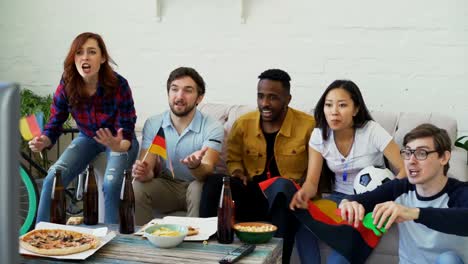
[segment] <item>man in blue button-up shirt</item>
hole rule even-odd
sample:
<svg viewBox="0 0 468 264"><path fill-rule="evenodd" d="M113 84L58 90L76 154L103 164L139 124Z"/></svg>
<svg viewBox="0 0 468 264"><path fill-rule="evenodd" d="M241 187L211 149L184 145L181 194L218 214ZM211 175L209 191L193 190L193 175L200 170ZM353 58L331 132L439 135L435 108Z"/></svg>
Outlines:
<svg viewBox="0 0 468 264"><path fill-rule="evenodd" d="M202 101L205 91L205 85L201 76L192 68L182 67L174 70L170 75L167 82L167 87L170 110L150 118L144 123L142 149L140 153L140 159L134 164L132 173L135 178L134 189L136 204L136 225L142 225L153 219L153 210L165 214L175 211L187 211L187 216L197 217L199 213L199 205L203 182L209 175L213 174L220 155L224 135L224 131L221 123L197 110L197 105ZM164 160L152 153L146 154L160 128L164 131L168 159Z"/></svg>

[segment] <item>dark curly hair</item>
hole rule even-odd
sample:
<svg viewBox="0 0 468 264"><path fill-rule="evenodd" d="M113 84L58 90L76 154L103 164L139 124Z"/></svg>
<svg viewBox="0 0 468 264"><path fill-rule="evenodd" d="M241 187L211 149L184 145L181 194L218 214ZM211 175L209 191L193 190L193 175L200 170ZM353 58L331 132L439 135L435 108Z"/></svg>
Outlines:
<svg viewBox="0 0 468 264"><path fill-rule="evenodd" d="M258 77L261 80L266 79L276 81L278 81L282 83L283 87L287 92L289 95L290 91L290 83L291 79L288 73L282 70L278 69L268 69L260 74Z"/></svg>

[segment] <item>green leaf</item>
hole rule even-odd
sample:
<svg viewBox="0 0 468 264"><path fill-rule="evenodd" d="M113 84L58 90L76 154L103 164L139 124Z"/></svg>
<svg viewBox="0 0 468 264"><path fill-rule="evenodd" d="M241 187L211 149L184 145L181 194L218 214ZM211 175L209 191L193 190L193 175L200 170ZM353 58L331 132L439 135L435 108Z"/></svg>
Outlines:
<svg viewBox="0 0 468 264"><path fill-rule="evenodd" d="M49 119L50 115L50 109L53 99L51 94L45 96L41 96L28 89L22 89L20 93L21 98L20 103L20 110L21 116L26 116L38 112L44 112L44 124L46 124ZM71 119L71 115L63 125L66 129L71 127L70 123Z"/></svg>
<svg viewBox="0 0 468 264"><path fill-rule="evenodd" d="M49 119L50 115L50 107L52 103L52 95L42 96L36 94L32 91L28 89L22 89L20 92L20 113L22 117L39 112L44 112L44 124L46 124ZM36 163L44 165L46 169L51 165L52 161L48 159L45 152L45 161L37 154L33 154L32 157ZM21 149L27 153L29 152L29 147L26 141L22 141L21 145Z"/></svg>
<svg viewBox="0 0 468 264"><path fill-rule="evenodd" d="M455 141L454 145L458 147L462 148L468 151L468 138L463 144L462 141L463 139L468 137L468 136L463 136L459 138Z"/></svg>

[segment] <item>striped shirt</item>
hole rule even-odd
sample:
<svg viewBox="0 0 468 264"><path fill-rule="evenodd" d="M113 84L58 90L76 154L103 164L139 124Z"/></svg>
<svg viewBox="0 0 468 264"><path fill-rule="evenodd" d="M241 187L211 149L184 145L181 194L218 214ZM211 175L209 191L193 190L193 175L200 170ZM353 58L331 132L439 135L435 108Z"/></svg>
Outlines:
<svg viewBox="0 0 468 264"><path fill-rule="evenodd" d="M355 200L362 204L365 208L367 212L371 212L376 204L388 201L393 201L404 206L412 208L420 208L419 218L413 221L407 221L398 224L399 232L399 253L400 263L413 263L417 264L434 263L438 255L449 250L454 252L462 258L465 263L468 263L468 229L465 222L468 218L468 183L449 178L445 187L437 194L431 197L423 197L418 194L414 185L409 183L408 179L394 180L384 184L375 190L355 196L349 196L350 200Z"/></svg>

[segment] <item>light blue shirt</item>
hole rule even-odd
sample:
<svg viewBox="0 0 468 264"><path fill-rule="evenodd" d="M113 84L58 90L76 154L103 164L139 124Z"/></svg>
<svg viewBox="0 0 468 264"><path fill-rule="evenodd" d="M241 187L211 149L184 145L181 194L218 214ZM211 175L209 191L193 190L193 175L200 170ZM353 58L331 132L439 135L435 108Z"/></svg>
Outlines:
<svg viewBox="0 0 468 264"><path fill-rule="evenodd" d="M204 115L197 109L193 119L185 130L179 135L171 120L169 111L151 117L146 120L143 131L142 149L148 149L161 126L163 128L165 135L167 154L168 158L163 169L170 169L169 162L171 160L174 170L175 178L184 181L191 181L195 179L188 168L179 161L192 153L201 149L206 146L215 150L221 153L224 136L224 130L222 124L211 117Z"/></svg>

